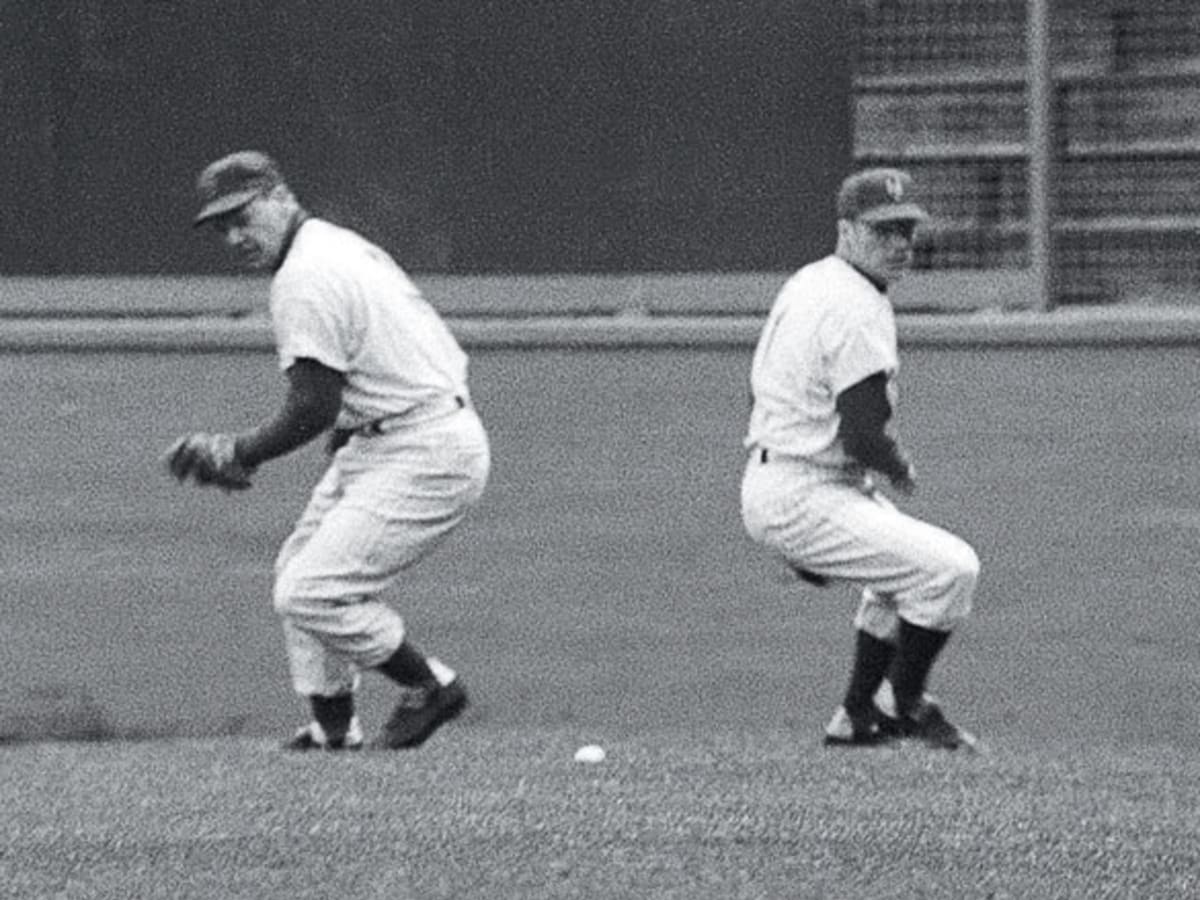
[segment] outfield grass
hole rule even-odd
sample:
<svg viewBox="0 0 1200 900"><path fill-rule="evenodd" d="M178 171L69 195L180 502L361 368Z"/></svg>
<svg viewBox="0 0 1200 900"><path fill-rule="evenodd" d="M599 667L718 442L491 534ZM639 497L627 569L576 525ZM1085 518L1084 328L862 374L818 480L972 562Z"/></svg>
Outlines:
<svg viewBox="0 0 1200 900"><path fill-rule="evenodd" d="M787 731L663 730L608 742L609 759L595 766L572 762L572 749L591 733L571 728L504 729L471 724L449 726L420 752L284 757L259 738L93 745L68 744L0 750L0 799L7 813L0 827L0 897L224 898L512 898L714 898L1183 898L1200 891L1200 765L1194 752L1163 750L1134 753L1067 745L966 757L910 749L830 752Z"/></svg>
<svg viewBox="0 0 1200 900"><path fill-rule="evenodd" d="M467 718L419 753L345 760L285 760L271 749L304 713L288 688L278 626L269 607L270 561L323 463L314 448L265 468L254 490L235 497L178 488L162 474L158 454L182 430L246 426L274 409L283 387L266 354L142 355L27 354L1 358L7 495L0 513L4 626L0 633L0 735L28 739L85 734L160 740L19 744L0 750L5 817L1 887L16 896L893 897L1185 897L1194 885L1200 677L1193 576L1200 501L1195 435L1200 425L1200 374L1189 348L913 350L904 357L902 425L923 482L909 509L963 533L984 563L976 615L951 644L933 685L953 715L980 733L993 751L981 761L913 754L828 755L814 741L843 687L851 641L852 595L788 583L743 539L737 509L749 350L480 351L472 361L476 399L494 439L495 471L484 502L459 533L394 592L418 642L460 668L476 700ZM570 763L573 747L594 740L610 748L610 763L591 771ZM373 730L390 702L385 683L368 681L361 710Z"/></svg>

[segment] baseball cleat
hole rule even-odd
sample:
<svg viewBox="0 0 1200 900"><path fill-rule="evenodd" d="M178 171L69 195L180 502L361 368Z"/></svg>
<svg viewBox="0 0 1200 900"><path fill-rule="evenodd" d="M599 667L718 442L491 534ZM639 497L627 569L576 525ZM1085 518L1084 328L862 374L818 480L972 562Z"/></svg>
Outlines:
<svg viewBox="0 0 1200 900"><path fill-rule="evenodd" d="M355 751L363 749L364 737L357 716L351 719L349 728L344 738L332 741L328 740L325 731L319 723L313 721L299 729L293 737L283 745L283 750L300 752L313 751Z"/></svg>
<svg viewBox="0 0 1200 900"><path fill-rule="evenodd" d="M897 736L891 729L884 727L887 720L873 712L866 715L852 716L843 706L839 706L825 729L823 742L826 746L837 747L855 747L878 746L889 742Z"/></svg>
<svg viewBox="0 0 1200 900"><path fill-rule="evenodd" d="M915 711L906 717L891 720L889 727L895 728L901 737L919 740L930 748L946 750L963 750L967 752L976 752L979 748L979 741L973 734L953 724L948 720L938 704L927 698L922 700Z"/></svg>
<svg viewBox="0 0 1200 900"><path fill-rule="evenodd" d="M420 746L441 726L460 715L468 703L466 690L457 678L448 684L429 689L411 689L402 696L389 719L379 740L379 746L384 749L408 749Z"/></svg>

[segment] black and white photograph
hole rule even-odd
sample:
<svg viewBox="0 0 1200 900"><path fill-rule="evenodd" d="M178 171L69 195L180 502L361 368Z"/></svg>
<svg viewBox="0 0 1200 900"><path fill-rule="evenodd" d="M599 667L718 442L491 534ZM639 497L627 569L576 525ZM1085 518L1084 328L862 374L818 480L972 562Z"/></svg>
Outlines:
<svg viewBox="0 0 1200 900"><path fill-rule="evenodd" d="M0 0L0 460L0 900L1186 900L1200 892L1200 2L1171 0Z"/></svg>

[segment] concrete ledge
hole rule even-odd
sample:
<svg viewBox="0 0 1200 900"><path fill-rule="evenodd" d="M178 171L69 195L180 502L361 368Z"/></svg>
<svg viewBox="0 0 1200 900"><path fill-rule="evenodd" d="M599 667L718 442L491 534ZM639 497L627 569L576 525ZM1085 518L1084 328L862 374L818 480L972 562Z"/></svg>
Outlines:
<svg viewBox="0 0 1200 900"><path fill-rule="evenodd" d="M982 312L956 315L900 314L898 320L900 343L906 346L1017 346L1175 344L1200 344L1200 311L1189 308L1071 308L1047 313L1021 312ZM448 318L449 325L468 348L753 347L762 326L763 316L652 316L630 315L585 317L537 317L520 319ZM0 352L274 352L269 323L259 315L239 318L217 317L126 319L16 319L0 322Z"/></svg>
<svg viewBox="0 0 1200 900"><path fill-rule="evenodd" d="M463 318L599 317L629 313L662 316L752 316L766 313L789 272L699 273L673 273L498 275L460 276L416 273L414 277L425 296L446 315ZM0 277L0 319L51 318L191 318L210 316L251 316L266 309L270 281L264 276L163 276L132 276ZM891 291L896 309L924 312L960 312L978 309L1028 307L1033 283L1025 270L912 272Z"/></svg>
<svg viewBox="0 0 1200 900"><path fill-rule="evenodd" d="M224 352L235 351L258 352L271 350L273 345L269 323L263 318L234 318L199 317L184 319L151 318L147 319L17 319L0 322L0 352Z"/></svg>
<svg viewBox="0 0 1200 900"><path fill-rule="evenodd" d="M1129 345L1149 344L1166 345L1200 343L1200 311L1191 307L1106 307L1068 307L1044 313L1029 311L985 311L956 315L898 315L899 342L908 345L981 346Z"/></svg>
<svg viewBox="0 0 1200 900"><path fill-rule="evenodd" d="M184 318L200 316L232 316L247 315L266 308L269 282L265 277L241 276L9 276L0 278L0 318Z"/></svg>
<svg viewBox="0 0 1200 900"><path fill-rule="evenodd" d="M1036 296L1035 280L1029 271L1024 269L912 271L888 290L894 307L899 311L924 312L966 312L974 310L1028 309L1033 306L1032 298Z"/></svg>
<svg viewBox="0 0 1200 900"><path fill-rule="evenodd" d="M494 275L460 276L418 273L412 275L425 296L444 314L457 317L520 318L547 316L603 316L629 311L666 315L753 314L768 307L787 273L760 273L660 273L596 275ZM270 280L260 276L128 276L0 277L0 318L179 318L252 315L266 308Z"/></svg>

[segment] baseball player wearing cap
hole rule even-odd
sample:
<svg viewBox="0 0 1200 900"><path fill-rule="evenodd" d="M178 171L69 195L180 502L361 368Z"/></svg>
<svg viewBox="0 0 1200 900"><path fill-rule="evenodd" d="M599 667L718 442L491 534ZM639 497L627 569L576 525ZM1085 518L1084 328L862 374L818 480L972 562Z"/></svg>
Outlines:
<svg viewBox="0 0 1200 900"><path fill-rule="evenodd" d="M279 361L289 386L280 411L258 427L234 434L194 434L181 437L167 452L167 466L176 478L233 490L247 489L257 468L329 431L331 462L276 559L273 600L282 618L293 688L310 702L312 719L286 746L291 749L358 749L365 743L353 702L361 670L376 670L402 686L400 700L382 732L379 745L388 748L416 747L465 708L468 694L453 669L413 647L401 618L383 599L384 592L446 537L481 496L489 470L489 441L467 393L467 358L438 315L390 255L353 232L306 214L273 160L262 153L247 150L221 158L202 171L197 183L202 205L194 223L212 225L248 269L271 269L270 312Z"/></svg>
<svg viewBox="0 0 1200 900"><path fill-rule="evenodd" d="M951 723L925 688L931 669L950 634L970 613L979 571L977 553L958 536L899 511L876 486L874 476L882 476L898 494L910 495L915 487L914 470L889 425L896 411L898 358L895 319L886 291L911 264L914 231L928 214L912 197L913 179L903 170L876 168L853 174L843 182L837 200L837 241L834 253L800 269L785 283L772 307L756 347L751 370L753 405L745 443L750 452L742 483L742 517L749 536L783 558L803 579L819 584L841 581L861 588L853 666L845 696L825 729L825 744L844 746L872 745L899 738L915 738L937 748L975 747L974 737Z"/></svg>

